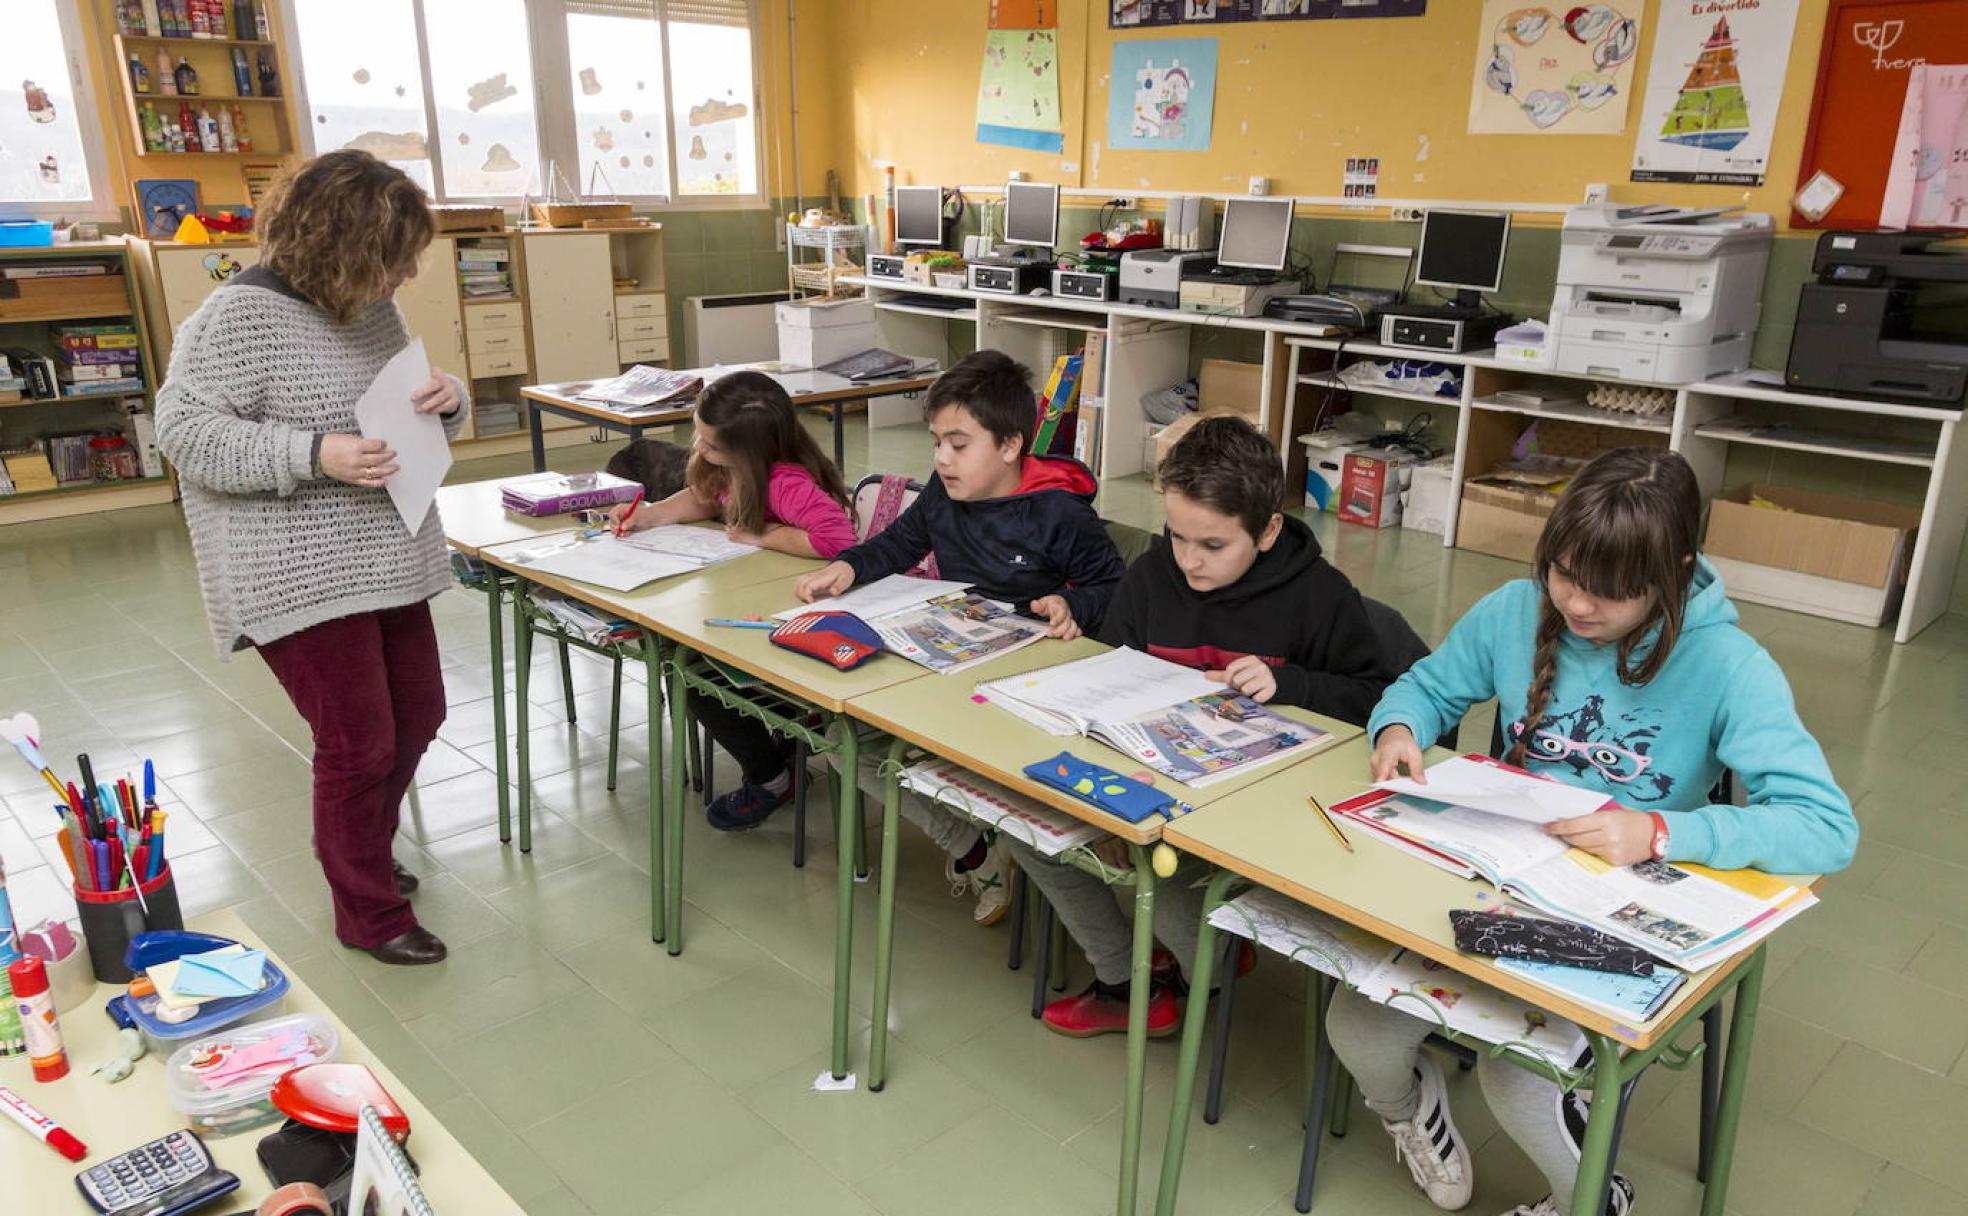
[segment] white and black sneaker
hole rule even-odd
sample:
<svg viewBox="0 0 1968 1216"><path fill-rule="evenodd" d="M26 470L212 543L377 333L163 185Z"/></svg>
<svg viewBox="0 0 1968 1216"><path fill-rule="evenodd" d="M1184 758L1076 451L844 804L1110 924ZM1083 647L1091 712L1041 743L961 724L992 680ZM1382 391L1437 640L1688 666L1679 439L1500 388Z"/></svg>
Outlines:
<svg viewBox="0 0 1968 1216"><path fill-rule="evenodd" d="M1635 1209L1635 1189L1625 1176L1615 1173L1612 1178L1612 1186L1605 1211L1607 1216L1631 1216ZM1533 1205L1518 1205L1503 1216L1564 1216L1568 1208L1561 1208L1550 1195Z"/></svg>
<svg viewBox="0 0 1968 1216"><path fill-rule="evenodd" d="M1447 1099L1446 1084L1439 1064L1424 1052L1417 1059L1416 1076L1419 1093L1415 1113L1407 1122L1381 1122L1395 1144L1397 1159L1405 1163L1416 1183L1437 1207L1450 1211L1460 1210L1470 1202L1473 1191L1473 1164L1452 1120Z"/></svg>

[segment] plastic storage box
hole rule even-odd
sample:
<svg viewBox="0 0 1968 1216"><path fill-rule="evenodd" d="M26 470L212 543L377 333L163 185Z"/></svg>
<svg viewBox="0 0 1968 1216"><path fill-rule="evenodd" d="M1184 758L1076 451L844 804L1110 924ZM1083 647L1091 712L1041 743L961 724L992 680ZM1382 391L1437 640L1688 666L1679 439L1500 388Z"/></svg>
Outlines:
<svg viewBox="0 0 1968 1216"><path fill-rule="evenodd" d="M292 1068L335 1060L339 1049L339 1037L333 1025L322 1016L305 1013L231 1027L180 1046L166 1061L166 1078L171 1100L193 1129L207 1137L231 1135L277 1122L286 1116L269 1099L274 1082ZM215 1088L206 1078L224 1070L241 1055L257 1055L273 1050L279 1053L264 1064L240 1071Z"/></svg>
<svg viewBox="0 0 1968 1216"><path fill-rule="evenodd" d="M53 245L53 223L46 221L18 220L0 221L0 248L17 248L48 247Z"/></svg>
<svg viewBox="0 0 1968 1216"><path fill-rule="evenodd" d="M279 1015L290 983L283 970L270 959L265 962L265 986L258 992L245 996L207 1000L196 1016L180 1023L163 1022L156 1015L158 997L119 997L130 1020L144 1036L151 1052L164 1055L181 1046L252 1018ZM231 939L185 930L168 930L141 934L132 939L125 959L133 973L182 956L239 944Z"/></svg>

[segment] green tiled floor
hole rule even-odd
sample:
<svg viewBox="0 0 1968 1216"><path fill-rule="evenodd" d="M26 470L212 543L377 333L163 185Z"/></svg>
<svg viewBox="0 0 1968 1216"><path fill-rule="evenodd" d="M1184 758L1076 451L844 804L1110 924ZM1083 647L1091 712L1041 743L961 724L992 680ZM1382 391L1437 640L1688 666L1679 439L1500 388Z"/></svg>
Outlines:
<svg viewBox="0 0 1968 1216"><path fill-rule="evenodd" d="M424 879L419 914L454 947L444 967L391 970L339 947L328 934L326 890L309 849L307 731L257 660L217 661L207 639L189 547L175 507L0 529L0 710L38 713L51 755L90 751L103 771L155 757L167 788L174 856L188 913L231 905L409 1082L530 1213L1096 1214L1110 1210L1120 1115L1121 1043L1053 1038L1027 1016L1028 975L1005 970L1006 929L978 930L943 887L938 859L915 833L905 833L888 1092L819 1095L808 1088L826 1060L834 852L820 812L808 869L789 866L790 815L739 837L687 824L689 949L674 960L649 943L641 689L625 695L625 755L618 791L605 790L607 668L577 654L577 723L568 724L546 647L533 683L537 823L530 857L496 842L484 602L460 590L436 601L451 714L420 772L419 804L397 851ZM1730 1208L1744 1216L1898 1216L1968 1210L1968 809L1968 619L1948 617L1902 648L1884 633L1748 606L1743 621L1778 656L1868 832L1855 866L1828 882L1824 905L1776 940ZM1228 1107L1220 1124L1193 1132L1182 1210L1219 1216L1284 1216L1295 1169L1301 975L1270 959L1240 998ZM1453 550L1418 532L1341 529L1324 518L1315 526L1340 568L1436 640L1469 604L1523 567ZM1693 1078L1657 1071L1637 1092L1623 1159L1648 1216L1695 1213ZM0 846L19 918L73 911L55 874L38 780L20 764L0 760ZM1316 1210L1347 1215L1429 1213L1365 1112L1325 1156ZM1497 1134L1473 1085L1455 1079L1460 1125L1478 1148L1477 1212L1498 1212L1541 1191L1529 1163ZM868 431L849 426L849 469L926 470L927 445L912 427ZM1145 1180L1159 1160L1174 1051L1152 1047ZM1104 514L1157 527L1154 496L1135 479L1104 489ZM873 916L861 916L853 1006L863 1044ZM517 458L460 464L457 481L519 471ZM608 447L557 450L556 468L597 467Z"/></svg>

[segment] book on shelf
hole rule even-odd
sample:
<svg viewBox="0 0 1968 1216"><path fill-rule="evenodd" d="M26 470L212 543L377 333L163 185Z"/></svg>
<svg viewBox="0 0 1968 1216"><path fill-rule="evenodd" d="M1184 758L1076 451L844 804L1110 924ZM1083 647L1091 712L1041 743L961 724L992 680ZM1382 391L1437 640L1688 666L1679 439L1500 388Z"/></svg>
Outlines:
<svg viewBox="0 0 1968 1216"><path fill-rule="evenodd" d="M137 377L125 377L113 379L77 382L61 382L61 397L66 398L105 397L142 393L144 389L143 381Z"/></svg>
<svg viewBox="0 0 1968 1216"><path fill-rule="evenodd" d="M35 399L55 398L60 392L56 361L31 349L16 347L7 349L4 353L17 378L22 381L25 396Z"/></svg>
<svg viewBox="0 0 1968 1216"><path fill-rule="evenodd" d="M94 437L92 433L47 436L43 442L56 481L63 485L86 483L93 479L89 459L89 442Z"/></svg>
<svg viewBox="0 0 1968 1216"><path fill-rule="evenodd" d="M976 685L978 695L1052 735L1094 737L1153 770L1198 788L1320 748L1333 740L1327 731L1286 717L1207 678L1203 672L1124 647L1088 658Z"/></svg>
<svg viewBox="0 0 1968 1216"><path fill-rule="evenodd" d="M0 277L17 280L64 277L102 276L110 273L110 267L103 263L73 262L60 262L48 264L10 265L0 270Z"/></svg>
<svg viewBox="0 0 1968 1216"><path fill-rule="evenodd" d="M54 327L53 334L58 345L65 349L86 349L99 350L136 348L140 343L134 327L127 323L103 325L63 325Z"/></svg>
<svg viewBox="0 0 1968 1216"><path fill-rule="evenodd" d="M887 650L940 674L952 674L1020 649L1044 638L1046 623L1020 614L1013 605L975 595L961 582L916 578L898 573L837 596L783 611L774 617L782 621L813 612L839 611L855 615L876 631Z"/></svg>
<svg viewBox="0 0 1968 1216"><path fill-rule="evenodd" d="M1504 894L1549 915L1589 925L1684 970L1698 970L1748 948L1818 901L1808 889L1757 871L1717 871L1690 863L1647 861L1617 868L1546 833L1543 825L1554 819L1614 806L1607 798L1514 770L1486 757L1468 756L1438 785L1432 766L1427 787L1396 781L1332 806L1332 812L1362 827L1370 837L1465 878L1482 877ZM1491 771L1479 783L1466 778L1474 765ZM1593 800L1601 805L1578 812L1577 807ZM1520 790L1513 803L1507 786Z"/></svg>
<svg viewBox="0 0 1968 1216"><path fill-rule="evenodd" d="M72 367L107 365L138 366L141 356L137 349L130 347L115 347L100 349L89 347L61 347L55 357L58 362Z"/></svg>
<svg viewBox="0 0 1968 1216"><path fill-rule="evenodd" d="M74 364L57 360L57 380L66 384L78 384L99 381L134 379L139 377L139 366L136 362Z"/></svg>

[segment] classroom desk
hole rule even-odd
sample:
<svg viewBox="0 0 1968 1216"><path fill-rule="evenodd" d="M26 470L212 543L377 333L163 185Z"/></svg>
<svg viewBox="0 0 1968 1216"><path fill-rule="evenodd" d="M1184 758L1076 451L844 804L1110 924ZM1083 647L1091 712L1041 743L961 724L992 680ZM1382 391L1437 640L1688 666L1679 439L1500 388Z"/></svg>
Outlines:
<svg viewBox="0 0 1968 1216"><path fill-rule="evenodd" d="M436 506L448 545L470 558L483 560L483 550L493 545L531 539L571 530L576 525L568 514L534 517L508 511L502 505L501 488L510 478L441 486L436 492ZM504 592L501 573L489 566L482 589L487 595L495 735L495 768L500 839L511 839L511 803L508 782L504 652L501 613Z"/></svg>
<svg viewBox="0 0 1968 1216"><path fill-rule="evenodd" d="M1733 989L1736 1001L1723 1063L1703 1216L1721 1216L1743 1086L1746 1082L1764 959L1761 945L1693 975L1671 1003L1648 1022L1633 1027L1455 949L1447 913L1453 908L1495 908L1497 899L1488 883L1465 880L1373 840L1363 840L1364 830L1343 824L1355 848L1345 852L1304 800L1309 793L1328 806L1368 787L1366 740L1361 736L1227 798L1212 802L1165 828L1163 841L1218 866L1206 899L1193 988L1203 991L1210 982L1216 930L1206 919L1232 881L1241 878L1289 896L1576 1023L1593 1046L1594 1095L1573 1208L1574 1216L1598 1216L1617 1132L1620 1088ZM1205 1014L1198 1002L1185 1015L1168 1149L1165 1155L1157 1213L1173 1213Z"/></svg>
<svg viewBox="0 0 1968 1216"><path fill-rule="evenodd" d="M534 471L545 471L543 415L553 414L640 438L645 430L692 420L693 405L668 405L637 409L620 407L582 399L576 395L592 387L594 380L522 387L521 396L529 402L528 423ZM788 392L796 406L828 406L831 412L835 465L840 468L844 459L844 405L849 402L924 391L935 379L934 375L915 374L858 382L812 368L765 372ZM757 365L742 364L695 369L691 372L708 383L734 371L760 369Z"/></svg>
<svg viewBox="0 0 1968 1216"><path fill-rule="evenodd" d="M877 956L869 1060L869 1088L877 1092L885 1085L885 1049L893 940L895 874L899 849L898 779L895 772L905 744L915 745L1108 832L1126 843L1133 865L1125 877L1089 858L1062 856L1070 864L1081 864L1113 885L1131 885L1135 889L1126 1075L1117 1212L1130 1216L1135 1208L1145 1069L1156 881L1147 850L1169 836L1170 824L1157 820L1132 825L1025 776L1022 769L1063 749L1098 764L1132 769L1125 755L1093 739L1056 737L997 707L973 699L976 683L1089 657L1109 649L1090 638L1064 643L1047 641L950 677L932 676L854 698L848 711L891 737L878 888ZM1162 784L1192 807L1205 807L1257 786L1266 786L1324 754L1322 750L1197 789L1162 779ZM1328 750L1360 737L1361 728L1292 707L1280 707L1286 715L1329 731Z"/></svg>
<svg viewBox="0 0 1968 1216"><path fill-rule="evenodd" d="M88 1073L94 1064L113 1055L115 1029L102 1010L108 999L121 991L121 985L98 985L92 998L60 1017L70 1065L69 1075L54 1083L35 1083L25 1055L0 1060L0 1080L88 1145L91 1156L75 1164L8 1125L0 1136L0 1179L5 1179L10 1212L87 1211L74 1180L75 1175L115 1155L187 1126L184 1117L171 1105L164 1075L165 1056L152 1054L137 1062L133 1076L113 1086ZM291 972L283 1012L320 1014L332 1021L340 1039L338 1061L366 1064L407 1113L413 1129L407 1146L421 1168L421 1184L435 1211L486 1216L520 1215L522 1210L448 1132L416 1095L394 1075L302 980ZM254 1153L259 1139L280 1126L276 1123L257 1130L227 1137L203 1137L217 1165L241 1178L241 1187L210 1205L214 1213L252 1209L273 1190ZM261 949L265 946L232 911L223 910L194 919L187 928L232 938Z"/></svg>

